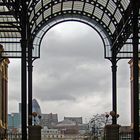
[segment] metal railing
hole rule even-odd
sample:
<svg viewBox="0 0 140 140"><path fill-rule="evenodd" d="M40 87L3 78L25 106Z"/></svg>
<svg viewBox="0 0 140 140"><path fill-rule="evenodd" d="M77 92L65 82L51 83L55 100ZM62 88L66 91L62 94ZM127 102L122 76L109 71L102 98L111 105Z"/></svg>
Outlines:
<svg viewBox="0 0 140 140"><path fill-rule="evenodd" d="M133 133L131 132L122 132L124 133L120 133L119 136L119 140L133 140Z"/></svg>
<svg viewBox="0 0 140 140"><path fill-rule="evenodd" d="M11 133L6 133L8 134L0 134L0 140L22 140L22 134L20 133L13 133L15 134Z"/></svg>
<svg viewBox="0 0 140 140"><path fill-rule="evenodd" d="M22 134L20 133L7 133L6 135L4 134L0 134L0 140L22 140ZM131 132L127 133L129 132L125 133L127 132L123 133L120 133L119 136L119 140L134 140L133 137L133 133ZM46 139L46 135L45 138L43 135L42 140L45 140ZM63 138L58 138L61 139L65 139Z"/></svg>

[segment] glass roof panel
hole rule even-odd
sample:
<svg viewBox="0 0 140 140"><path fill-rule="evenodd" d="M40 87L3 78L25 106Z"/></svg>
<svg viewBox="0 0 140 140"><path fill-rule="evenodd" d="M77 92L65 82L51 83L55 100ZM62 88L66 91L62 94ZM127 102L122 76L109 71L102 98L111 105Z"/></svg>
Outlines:
<svg viewBox="0 0 140 140"><path fill-rule="evenodd" d="M119 10L117 9L114 15L115 18L118 23L119 23L122 17L122 16Z"/></svg>
<svg viewBox="0 0 140 140"><path fill-rule="evenodd" d="M36 21L37 26L42 20L43 20L42 15L43 14L41 14Z"/></svg>
<svg viewBox="0 0 140 140"><path fill-rule="evenodd" d="M121 3L124 9L125 11L130 3L130 0L121 0Z"/></svg>
<svg viewBox="0 0 140 140"><path fill-rule="evenodd" d="M113 34L115 30L115 27L113 23L111 22L109 26L109 30L110 29Z"/></svg>
<svg viewBox="0 0 140 140"><path fill-rule="evenodd" d="M65 1L67 2L63 2L63 10L71 10L72 8L72 1Z"/></svg>
<svg viewBox="0 0 140 140"><path fill-rule="evenodd" d="M44 11L44 18L45 18L51 15L51 8L50 8Z"/></svg>
<svg viewBox="0 0 140 140"><path fill-rule="evenodd" d="M38 2L35 7L35 13L36 13L42 8L41 3L42 2Z"/></svg>
<svg viewBox="0 0 140 140"><path fill-rule="evenodd" d="M9 15L6 15L2 16L1 14L0 19L1 23L3 21L4 22L8 22L6 23L11 22L15 22L16 21L13 17Z"/></svg>
<svg viewBox="0 0 140 140"><path fill-rule="evenodd" d="M9 11L6 6L0 6L0 11L2 12L6 11L4 12Z"/></svg>
<svg viewBox="0 0 140 140"><path fill-rule="evenodd" d="M77 10L82 11L84 3L82 2L75 1L74 4L73 10Z"/></svg>
<svg viewBox="0 0 140 140"><path fill-rule="evenodd" d="M107 8L111 13L112 14L113 14L116 8L116 7L115 3L111 0L109 0L109 2L107 6Z"/></svg>
<svg viewBox="0 0 140 140"><path fill-rule="evenodd" d="M59 12L61 9L61 3L59 3L53 6L53 14Z"/></svg>
<svg viewBox="0 0 140 140"><path fill-rule="evenodd" d="M104 13L102 20L106 25L107 27L110 21L110 19L107 14Z"/></svg>
<svg viewBox="0 0 140 140"><path fill-rule="evenodd" d="M85 4L84 11L88 13L92 14L94 7L93 5L86 3Z"/></svg>
<svg viewBox="0 0 140 140"><path fill-rule="evenodd" d="M51 0L43 0L43 5L45 5L51 2ZM40 3L41 3L41 2L40 1Z"/></svg>
<svg viewBox="0 0 140 140"><path fill-rule="evenodd" d="M98 18L101 19L101 17L103 13L103 11L102 11L97 7L95 7L94 15Z"/></svg>
<svg viewBox="0 0 140 140"><path fill-rule="evenodd" d="M107 0L98 0L97 2L103 6L105 7L107 3Z"/></svg>

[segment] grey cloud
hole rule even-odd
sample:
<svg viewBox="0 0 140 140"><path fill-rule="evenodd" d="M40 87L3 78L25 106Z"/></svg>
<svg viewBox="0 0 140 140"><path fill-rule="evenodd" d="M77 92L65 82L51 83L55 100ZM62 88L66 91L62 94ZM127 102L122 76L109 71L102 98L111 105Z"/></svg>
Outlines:
<svg viewBox="0 0 140 140"><path fill-rule="evenodd" d="M10 62L8 72L9 73L8 76L9 74L8 80L9 78L8 82L9 92L8 96L10 97L7 97L11 100L15 100L13 101L17 100L19 101L21 97L21 73L20 60L14 59L10 59Z"/></svg>
<svg viewBox="0 0 140 140"><path fill-rule="evenodd" d="M102 93L103 89L107 88L110 84L109 85L110 78L108 75L109 72L102 66L96 64L94 65L90 63L82 63L82 62L76 65L75 62L74 65L70 66L72 68L69 68L69 64L66 63L68 62L64 62L61 67L55 65L55 69L53 63L52 65L48 65L48 68L44 68L43 71L41 70L38 78L39 80L34 79L37 81L36 85L40 85L40 87L36 87L44 90L44 91L44 92L39 92L38 90L38 92L43 94L43 96L42 94L44 100L47 99L50 99L48 96L52 97L51 100L56 100L56 98L61 99L60 96L62 97L62 101L64 99L63 97L66 93L65 98L72 100L70 99L73 99L68 96L73 95L76 99L79 95L92 94L97 94L97 92ZM46 98L45 97L46 93L44 96L44 93L45 91L47 94ZM53 93L56 96L52 96ZM56 63L58 63L57 60ZM40 82L40 83L37 82L41 81ZM62 66L65 65L67 66ZM60 97L55 97L58 96Z"/></svg>
<svg viewBox="0 0 140 140"><path fill-rule="evenodd" d="M107 60L104 59L104 49L103 44L95 32L89 28L85 28L80 25L80 32L75 33L75 31L69 31L69 33L64 32L64 27L60 30L56 28L50 30L44 38L41 47L41 59L36 60L33 65L34 65L33 72L33 97L38 99L42 103L47 104L48 102L54 104L65 102L65 107L62 104L61 108L68 108L66 103L71 104L73 110L75 109L75 105L79 103L83 105L87 104L89 108L86 115L91 113L91 109L93 114L101 112L103 113L108 110L111 111L111 91L112 93L111 85L111 63ZM126 106L126 102L122 98L121 94L128 91L128 76L129 74L125 66L127 65L126 61L124 62L118 62L118 83L119 103L121 103L121 106ZM20 95L20 77L19 79L20 74L19 70L20 66L16 67L15 65L11 67L10 84L10 90L9 94L10 99L19 101ZM91 102L89 98L86 103L86 96L91 98ZM80 114L82 112L76 110L73 115L75 112ZM77 31L79 27L75 26L75 30ZM50 110L53 107L49 106ZM98 95L98 101L96 98ZM66 28L68 30L72 30L67 28ZM121 115L123 114L121 110ZM12 62L10 65L12 66ZM119 109L123 110L122 108ZM83 100L80 99L83 98ZM60 112L63 113L63 111Z"/></svg>
<svg viewBox="0 0 140 140"><path fill-rule="evenodd" d="M73 35L71 38L71 36L66 39L66 36L65 39L64 39L60 37L59 38L57 32L56 34L53 33L54 38L49 38L50 35L51 37L51 31L50 34L46 35L43 40L41 49L43 49L43 51L41 51L41 55L43 55L45 53L46 56L61 57L65 58L69 57L73 57L77 59L80 57L89 60L87 61L91 61L91 60L96 62L98 59L98 61L102 59L103 61L103 54L104 48L100 38L96 35L90 36L94 33L92 32L87 33L84 35L80 35L80 33L77 37L73 38ZM88 41L85 40L88 39ZM101 54L102 53L102 55L98 55ZM57 38L58 36L58 39L55 38ZM99 53L100 51L101 53Z"/></svg>

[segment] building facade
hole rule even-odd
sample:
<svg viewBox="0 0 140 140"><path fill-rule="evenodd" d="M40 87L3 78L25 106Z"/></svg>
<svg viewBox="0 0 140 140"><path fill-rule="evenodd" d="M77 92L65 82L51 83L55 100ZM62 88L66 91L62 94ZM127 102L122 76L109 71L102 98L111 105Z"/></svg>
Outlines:
<svg viewBox="0 0 140 140"><path fill-rule="evenodd" d="M134 112L133 107L134 109L134 102L133 104L134 99L133 101L135 94L134 96L133 87L133 60L132 59L128 62L130 65L130 80L131 94L131 125L133 129L134 120L133 116ZM140 60L139 62L139 121L140 123ZM140 128L140 124L139 123L139 128Z"/></svg>
<svg viewBox="0 0 140 140"><path fill-rule="evenodd" d="M49 128L53 128L58 122L58 115L56 114L51 113L47 114L41 114L41 125L43 126L47 126Z"/></svg>
<svg viewBox="0 0 140 140"><path fill-rule="evenodd" d="M7 117L8 115L8 69L9 59L5 58L5 59L0 58L0 131L4 131L1 129L7 129L8 124L7 126L8 119ZM0 55L2 55L3 47L4 46L0 45Z"/></svg>
<svg viewBox="0 0 140 140"><path fill-rule="evenodd" d="M68 135L72 135L79 134L79 127L77 123L71 120L66 119L64 120L59 122L55 127L57 129L62 133L60 134Z"/></svg>
<svg viewBox="0 0 140 140"><path fill-rule="evenodd" d="M21 103L19 103L19 112L14 112L10 114L8 114L8 130L14 132L19 132L21 129ZM36 116L35 121L33 117L33 125L34 123L39 124L40 122L38 115L39 116L41 116L41 110L40 106L35 98L34 100L33 98L32 103L32 108L33 112L36 112L37 113L37 118Z"/></svg>
<svg viewBox="0 0 140 140"><path fill-rule="evenodd" d="M83 122L82 121L82 117L64 117L64 120L70 120L78 124L82 124Z"/></svg>
<svg viewBox="0 0 140 140"><path fill-rule="evenodd" d="M8 129L20 129L21 127L21 117L20 113L11 113L13 114L8 114Z"/></svg>

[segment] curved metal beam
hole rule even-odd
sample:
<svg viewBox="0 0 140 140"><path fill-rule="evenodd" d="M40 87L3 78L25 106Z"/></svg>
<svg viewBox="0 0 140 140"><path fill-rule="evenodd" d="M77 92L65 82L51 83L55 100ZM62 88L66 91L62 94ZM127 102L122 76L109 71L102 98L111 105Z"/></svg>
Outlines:
<svg viewBox="0 0 140 140"><path fill-rule="evenodd" d="M108 35L105 30L106 29L104 29L95 21L93 20L91 23L91 19L89 22L87 17L85 20L85 17L81 17L81 20L79 16L78 18L78 14L75 18L73 14L73 18L71 18L68 16L64 17L63 15L63 21L61 16L57 17L57 19L53 19L54 22L54 20L57 21L53 23L48 25L47 21L45 24L45 21L43 27L43 32L40 36L39 31L38 33L35 37L34 35L34 38L38 38L38 37L40 38L38 44L38 48L39 56L40 58L40 50L41 42L44 36L47 32L50 29L56 25L60 23L71 21L75 21L83 23L90 26L92 28L98 33L102 40L104 45L104 54L105 58L107 58L106 55L107 52L105 51L109 50L105 47L108 45L111 45L111 41ZM45 26L47 26L46 30L45 27ZM111 47L110 48L111 50Z"/></svg>
<svg viewBox="0 0 140 140"><path fill-rule="evenodd" d="M99 22L105 29L106 27L107 32L109 32L109 36L110 35L114 32L110 29L112 25L109 24L113 23L114 28L117 27L118 22L117 19L116 14L115 16L116 10L119 14L119 11L121 16L122 15L124 11L124 10L121 5L117 2L118 5L116 7L113 13L107 9L108 5L111 0L108 0L108 2L105 6L105 7L100 3L96 1L84 1L84 2L80 0L73 1L73 3L75 2L79 2L83 3L83 9L82 7L81 11L77 9L73 9L71 5L71 9L67 10L62 10L63 8L62 6L61 8L58 12L54 13L52 12L52 8L56 6L61 3L67 2L67 0L63 0L63 2L59 0L54 0L56 1L50 1L49 3L45 4L37 11L36 12L34 8L37 4L38 6L40 2L36 1L29 6L29 15L31 15L30 17L30 27L32 28L34 28L34 24L36 26L35 29L32 29L32 31L35 30L37 30L36 28L37 26L41 26L41 22L45 20L46 21L51 19L52 18L61 14L69 13L74 14L74 13L78 14L92 18L96 18L94 19ZM40 18L41 14L43 16L45 11L49 9L50 7L51 11L51 15L43 19L42 20L40 23L36 23L36 21ZM84 11L85 7L85 4L89 4L88 5L93 7L93 9L92 13L87 13L89 12ZM101 18L97 17L97 15L94 15L95 9L95 8L99 8L102 13ZM103 19L106 13L107 17L108 15L108 19L110 19L110 21L109 23L105 23L105 21ZM118 9L120 8L122 10L120 10ZM32 16L32 14L33 14L35 15ZM108 22L107 20L106 22Z"/></svg>

